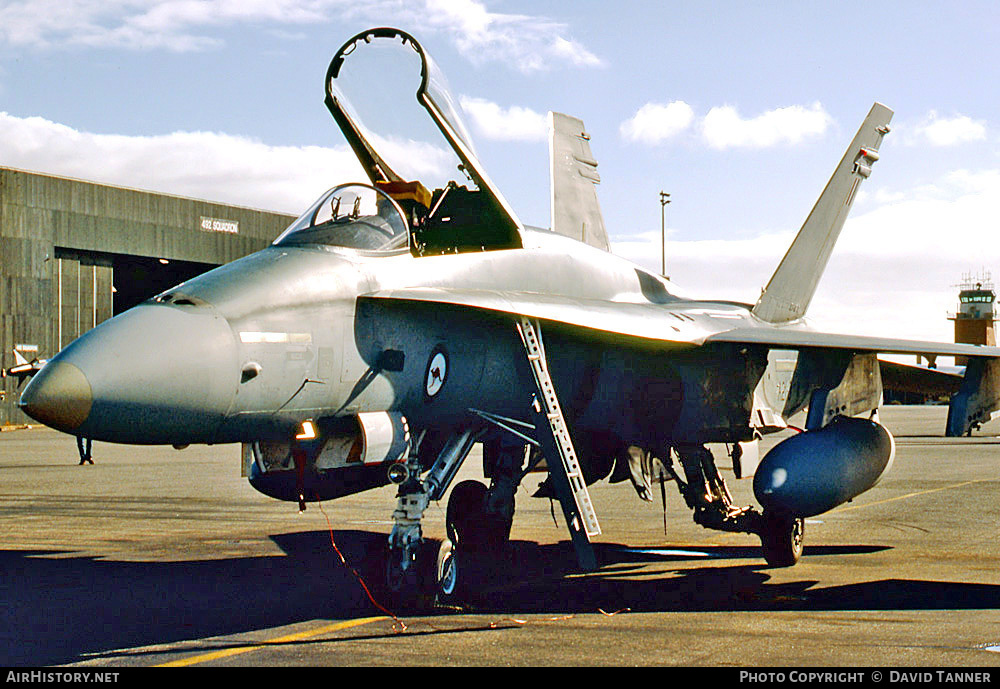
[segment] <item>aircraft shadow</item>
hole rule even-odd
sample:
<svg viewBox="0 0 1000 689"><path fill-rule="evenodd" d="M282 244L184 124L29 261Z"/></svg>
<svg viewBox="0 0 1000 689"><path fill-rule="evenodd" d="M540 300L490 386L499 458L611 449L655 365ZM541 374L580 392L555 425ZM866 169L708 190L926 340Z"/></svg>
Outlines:
<svg viewBox="0 0 1000 689"><path fill-rule="evenodd" d="M380 581L385 534L343 529L332 534L350 567L343 566L330 544L331 533L320 531L273 535L286 556L171 562L124 562L72 556L62 551L0 551L0 593L5 603L0 613L0 666L44 666L64 664L96 657L114 658L120 649L243 633L318 619L348 619L382 614L369 600L351 568L360 573L381 605L388 601ZM601 570L584 575L577 573L570 543L542 545L516 540L511 546L511 567L496 567L505 573L505 581L484 581L481 596L470 603L469 611L508 615L524 613L668 612L672 611L1000 609L1000 586L957 582L890 579L823 588L811 580L775 585L756 548L701 548L696 556L658 548L646 552L616 544L597 544ZM883 549L879 545L808 548L806 554L868 553ZM711 566L709 560L754 560L745 564ZM706 561L706 566L689 568L694 556ZM439 609L437 615L455 614L453 609ZM519 574L512 584L511 571Z"/></svg>
<svg viewBox="0 0 1000 689"><path fill-rule="evenodd" d="M887 610L1000 609L1000 585L976 584L961 582L887 579L824 587L813 579L771 585L770 567L762 561L759 547L715 547L678 550L663 548L638 549L616 544L598 544L596 550L601 567L597 572L581 576L575 569L575 555L569 542L549 545L515 542L512 565L520 573L516 584L484 582L483 594L469 606L473 609L516 614L547 612L586 613L628 610L634 612L772 610L829 610L862 611ZM804 557L874 553L890 549L885 545L806 546ZM746 565L709 565L712 559L748 559L757 561ZM677 562L682 568L664 570L662 563ZM689 568L691 560L707 561L704 567ZM651 563L662 564L651 572L643 571Z"/></svg>
<svg viewBox="0 0 1000 689"><path fill-rule="evenodd" d="M329 532L317 532L311 539L313 549L295 548L293 556L255 557L173 562L127 562L68 556L66 552L0 550L0 598L0 666L47 666L75 662L118 649L238 633L317 619L348 619L377 614L353 575L331 549ZM343 531L337 533L338 545L355 568L380 551L386 539L383 534Z"/></svg>

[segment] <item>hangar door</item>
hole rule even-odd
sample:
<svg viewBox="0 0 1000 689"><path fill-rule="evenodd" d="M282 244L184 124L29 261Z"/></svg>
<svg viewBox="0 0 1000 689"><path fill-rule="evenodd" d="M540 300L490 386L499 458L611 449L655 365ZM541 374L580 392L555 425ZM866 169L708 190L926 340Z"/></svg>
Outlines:
<svg viewBox="0 0 1000 689"><path fill-rule="evenodd" d="M58 321L58 346L60 350L88 330L105 320L132 307L169 288L215 267L211 264L107 253L80 251L56 248L56 290Z"/></svg>
<svg viewBox="0 0 1000 689"><path fill-rule="evenodd" d="M58 351L77 337L112 316L112 264L109 257L98 254L66 252L56 249L56 282L58 325Z"/></svg>

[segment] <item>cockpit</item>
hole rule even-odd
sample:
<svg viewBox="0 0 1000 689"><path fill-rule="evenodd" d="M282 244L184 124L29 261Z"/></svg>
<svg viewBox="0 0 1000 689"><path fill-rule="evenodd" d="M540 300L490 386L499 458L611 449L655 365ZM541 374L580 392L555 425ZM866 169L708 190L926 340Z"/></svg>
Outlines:
<svg viewBox="0 0 1000 689"><path fill-rule="evenodd" d="M409 225L405 215L399 204L383 191L368 185L355 183L340 185L328 191L275 240L275 246L304 246L308 245L354 249L366 252L391 252L409 249Z"/></svg>
<svg viewBox="0 0 1000 689"><path fill-rule="evenodd" d="M326 104L372 183L343 185L330 190L275 241L276 246L303 245L339 247L371 252L409 251L415 256L521 248L520 221L485 173L444 79L433 60L411 36L397 29L381 28L360 33L342 46L332 60L325 79ZM379 134L366 126L365 121L375 124ZM416 79L416 108L412 103ZM406 131L394 131L400 124ZM441 146L442 136L448 148Z"/></svg>

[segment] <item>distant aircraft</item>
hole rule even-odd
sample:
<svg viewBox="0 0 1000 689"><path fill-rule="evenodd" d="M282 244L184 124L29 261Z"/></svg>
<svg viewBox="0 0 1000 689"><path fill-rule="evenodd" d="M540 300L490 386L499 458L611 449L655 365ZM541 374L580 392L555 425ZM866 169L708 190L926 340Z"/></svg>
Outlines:
<svg viewBox="0 0 1000 689"><path fill-rule="evenodd" d="M36 374L49 361L46 359L40 359L36 357L29 361L16 347L13 351L15 361L15 365L6 369L0 369L0 377L17 377L19 386L26 379Z"/></svg>
<svg viewBox="0 0 1000 689"><path fill-rule="evenodd" d="M894 439L875 417L883 392L877 353L968 356L971 360L951 406L947 433L959 436L1000 408L1000 348L821 333L802 321L860 183L869 177L892 112L875 103L757 303L712 302L682 297L671 281L611 254L596 194L597 166L580 119L550 113L551 230L525 227L483 168L440 71L417 40L397 29L377 28L355 35L335 54L325 79L326 103L368 175L370 183L338 185L325 194L265 250L198 276L98 326L61 351L26 387L19 404L27 414L59 430L104 441L140 444L242 443L249 483L267 495L301 503L328 500L394 482L398 489L386 561L386 584L401 600L460 599L476 587L476 572L507 543L515 507L515 491L530 471L544 467L548 475L538 494L558 497L582 569L599 566L590 540L601 528L586 486L601 479L632 480L640 496L649 499L650 460L658 459L703 527L759 535L768 564L790 566L802 553L804 518L824 512L872 488L893 461ZM369 69L364 56L401 53L419 76L416 99L458 160L462 176L429 189L390 155L400 142L368 129L345 96L383 93L401 73ZM429 553L420 524L428 503L441 499L475 443L483 445L485 483L464 480L452 489L446 512L447 541ZM751 477L760 508L735 506L708 443L727 443L737 477ZM805 431L785 439L759 461L757 440L808 408Z"/></svg>

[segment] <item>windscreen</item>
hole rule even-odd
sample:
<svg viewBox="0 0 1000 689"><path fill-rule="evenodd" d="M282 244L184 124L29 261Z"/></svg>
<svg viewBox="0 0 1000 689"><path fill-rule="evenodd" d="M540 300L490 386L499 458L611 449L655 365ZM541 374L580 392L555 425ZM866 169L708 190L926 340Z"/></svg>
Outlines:
<svg viewBox="0 0 1000 689"><path fill-rule="evenodd" d="M376 188L361 184L349 184L336 187L325 194L302 215L273 243L277 246L315 245L381 252L408 248L408 226L401 209L393 200Z"/></svg>

